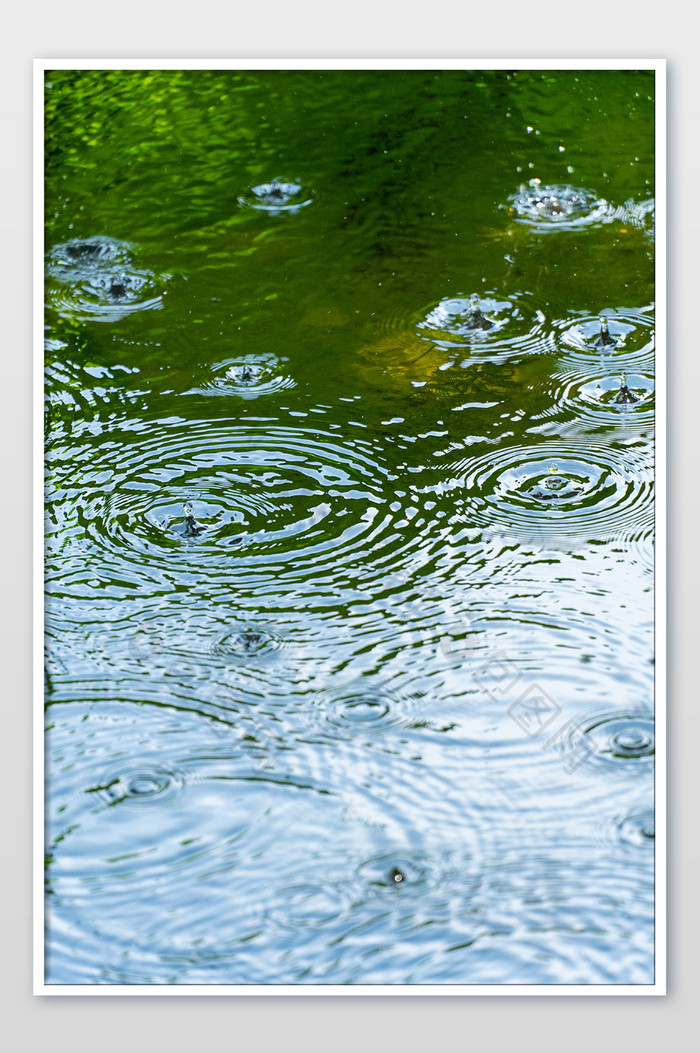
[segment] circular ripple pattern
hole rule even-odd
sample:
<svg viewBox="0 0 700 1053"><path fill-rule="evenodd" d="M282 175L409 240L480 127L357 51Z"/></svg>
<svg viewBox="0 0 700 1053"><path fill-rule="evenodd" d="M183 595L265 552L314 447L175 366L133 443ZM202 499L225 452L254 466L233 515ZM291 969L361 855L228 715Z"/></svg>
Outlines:
<svg viewBox="0 0 700 1053"><path fill-rule="evenodd" d="M90 757L82 753L68 775L79 786L98 791L93 775L85 777L106 744L112 758L103 770L116 798L103 797L95 808L91 792L77 794L66 813L63 793L52 799L53 834L49 878L55 915L71 928L72 955L82 963L92 939L128 950L132 957L127 974L151 968L150 982L161 982L178 962L204 969L209 958L226 965L227 982L251 982L250 961L240 962L240 944L261 939L283 970L290 939L276 931L303 928L316 941L314 959L327 948L334 960L336 938L347 934L343 919L353 910L353 924L373 925L388 911L398 911L393 920L415 923L416 906L430 900L426 915L448 917L461 904L465 886L478 886L480 845L463 794L428 770L417 780L412 765L398 756L390 766L360 750L311 750L303 756L288 752L300 778L289 771L254 772L239 754L237 739L213 752L201 720L183 727L182 719L159 707L146 712L153 722L147 733L165 755L157 769L145 760L128 769L118 760L144 733L142 711L119 706L87 723L98 737L88 739ZM441 821L451 816L452 837L459 836L459 857L431 835L436 815L425 803L440 788L435 810ZM75 725L84 726L79 706L68 722L62 710L49 740L55 757L61 755ZM174 806L161 807L177 776L166 754L181 756L186 779ZM329 767L304 763L312 756Z"/></svg>
<svg viewBox="0 0 700 1053"><path fill-rule="evenodd" d="M529 224L540 231L575 229L604 221L608 206L605 200L598 197L593 191L564 184L556 185L543 185L539 179L532 179L528 186L522 186L518 192L510 197L510 211L515 213L518 220Z"/></svg>
<svg viewBox="0 0 700 1053"><path fill-rule="evenodd" d="M311 203L313 197L297 182L273 178L270 182L257 185L239 196L238 200L240 204L273 215L285 212L294 213Z"/></svg>
<svg viewBox="0 0 700 1053"><path fill-rule="evenodd" d="M374 697L370 694L353 696L335 700L335 708L336 719L341 723L347 723L362 726L381 724L385 722L391 711L390 703L379 697Z"/></svg>
<svg viewBox="0 0 700 1053"><path fill-rule="evenodd" d="M373 858L360 865L357 872L359 879L369 887L392 889L397 888L400 892L404 887L425 888L433 886L440 880L441 872L435 860L429 858L411 857L401 854L389 854Z"/></svg>
<svg viewBox="0 0 700 1053"><path fill-rule="evenodd" d="M554 538L558 535L587 539L604 533L608 540L646 536L652 531L654 518L652 466L645 463L644 447L619 450L607 444L588 444L584 447L558 442L545 447L510 447L455 466L457 476L449 487L462 492L466 518L474 524L492 525L499 524L508 529Z"/></svg>
<svg viewBox="0 0 700 1053"><path fill-rule="evenodd" d="M139 802L157 798L161 801L174 797L184 784L184 779L181 773L156 767L145 766L121 771L113 777L107 776L100 786L88 791L97 793L101 799L112 805L122 801Z"/></svg>
<svg viewBox="0 0 700 1053"><path fill-rule="evenodd" d="M496 290L479 296L475 294L442 299L418 325L417 332L424 339L451 353L468 353L469 357L461 363L466 366L472 358L486 358L497 361L513 355L541 352L554 349L553 336L543 313L527 294L500 295ZM443 368L459 360L453 357Z"/></svg>
<svg viewBox="0 0 700 1053"><path fill-rule="evenodd" d="M74 239L56 246L46 256L46 304L54 309L63 317L85 321L90 320L113 322L133 312L162 308L164 292L163 285L168 276L157 276L150 271L134 266L134 247L128 243L105 237L97 237L89 239Z"/></svg>
<svg viewBox="0 0 700 1053"><path fill-rule="evenodd" d="M211 644L211 654L236 657L244 659L255 659L273 654L283 646L282 638L266 629L255 626L249 626L227 630L218 634Z"/></svg>
<svg viewBox="0 0 700 1053"><path fill-rule="evenodd" d="M589 364L596 359L617 369L645 369L653 371L655 348L653 306L637 309L607 309L596 315L581 313L572 317L554 321L553 327L570 360Z"/></svg>
<svg viewBox="0 0 700 1053"><path fill-rule="evenodd" d="M595 822L590 831L594 841L616 857L623 853L630 862L645 868L653 865L655 846L655 815L653 805L653 790L650 786L648 793L643 796L631 795L623 803L617 802L618 810Z"/></svg>
<svg viewBox="0 0 700 1053"><path fill-rule="evenodd" d="M292 581L329 572L345 576L352 560L365 563L367 554L380 542L407 545L402 535L390 532L392 518L383 511L389 474L369 444L358 438L349 446L332 433L290 428L267 428L175 420L169 427L149 428L117 445L112 438L94 443L79 468L74 461L51 465L55 491L47 495L49 544L55 532L73 551L89 549L93 574L141 588L146 580L157 586L173 579L195 585L205 577L209 588L219 581L229 590L242 582L279 585L279 575L284 571ZM104 570L99 567L99 553L104 555ZM63 570L68 580L75 570Z"/></svg>
<svg viewBox="0 0 700 1053"><path fill-rule="evenodd" d="M636 412L644 411L653 413L653 402L654 382L651 378L636 374L621 374L618 378L608 377L593 379L581 385L578 392L578 399L588 407L602 408L604 410L614 409L618 412ZM602 419L609 419L609 414L604 414ZM629 407L637 407L633 411Z"/></svg>
<svg viewBox="0 0 700 1053"><path fill-rule="evenodd" d="M545 419L562 422L562 410L570 410L574 415L573 420L565 422L567 429L573 427L585 430L585 425L608 426L627 421L647 422L654 420L655 404L654 393L655 387L653 377L640 373L612 373L591 377L590 372L568 371L551 379L547 387L552 400L552 406L534 420Z"/></svg>
<svg viewBox="0 0 700 1053"><path fill-rule="evenodd" d="M632 815L622 819L618 823L616 828L619 841L625 846L644 851L653 851L655 840L655 817L653 811Z"/></svg>
<svg viewBox="0 0 700 1053"><path fill-rule="evenodd" d="M188 392L209 395L237 396L244 399L253 399L295 386L295 381L285 373L282 364L289 359L269 353L261 355L247 355L228 359L213 366L202 384Z"/></svg>
<svg viewBox="0 0 700 1053"><path fill-rule="evenodd" d="M629 715L612 715L600 719L585 726L584 730L588 746L598 761L606 765L622 765L629 764L633 767L640 763L648 762L653 758L655 750L654 721L648 717Z"/></svg>
<svg viewBox="0 0 700 1053"><path fill-rule="evenodd" d="M330 724L349 732L365 730L372 733L396 726L408 726L411 722L411 713L415 711L416 699L408 695L391 693L369 687L365 691L358 688L339 695L322 694L318 698L317 703L318 711Z"/></svg>
<svg viewBox="0 0 700 1053"><path fill-rule="evenodd" d="M351 889L341 882L313 884L309 882L305 884L293 884L281 888L278 902L270 912L271 919L281 928L296 931L307 928L315 930L323 926L337 926L341 919L346 918L352 907Z"/></svg>

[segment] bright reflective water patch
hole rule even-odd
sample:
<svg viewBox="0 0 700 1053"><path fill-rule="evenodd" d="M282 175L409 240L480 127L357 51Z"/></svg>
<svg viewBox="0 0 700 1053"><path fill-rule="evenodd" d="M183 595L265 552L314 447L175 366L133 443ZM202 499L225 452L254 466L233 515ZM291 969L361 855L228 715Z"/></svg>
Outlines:
<svg viewBox="0 0 700 1053"><path fill-rule="evenodd" d="M543 185L539 179L535 178L526 186L522 186L518 192L510 197L510 209L520 221L528 223L541 232L556 229L570 230L600 222L606 217L607 202L593 191L564 184L552 185Z"/></svg>

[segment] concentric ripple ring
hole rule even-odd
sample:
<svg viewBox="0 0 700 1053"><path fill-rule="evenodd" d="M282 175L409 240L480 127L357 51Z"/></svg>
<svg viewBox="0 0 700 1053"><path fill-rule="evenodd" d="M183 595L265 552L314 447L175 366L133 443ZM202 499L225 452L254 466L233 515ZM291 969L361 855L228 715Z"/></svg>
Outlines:
<svg viewBox="0 0 700 1053"><path fill-rule="evenodd" d="M532 179L527 186L522 186L519 191L510 197L510 211L515 213L518 220L529 224L541 232L553 230L570 230L600 222L605 219L608 206L606 201L596 195L594 191L565 184L557 185L543 185L539 179Z"/></svg>
<svg viewBox="0 0 700 1053"><path fill-rule="evenodd" d="M504 294L496 289L479 294L462 295L445 298L428 311L415 330L418 336L452 354L452 362L467 365L473 358L500 361L513 356L555 350L554 335L537 301L525 293Z"/></svg>
<svg viewBox="0 0 700 1053"><path fill-rule="evenodd" d="M105 579L157 586L172 580L198 582L205 574L211 586L219 580L229 589L238 582L276 582L282 572L296 579L330 564L344 573L349 560L360 559L383 535L388 543L391 518L384 510L384 493L390 474L370 444L358 439L350 446L333 433L281 427L272 429L206 421L184 423L176 418L167 426L140 426L137 434L128 435L128 455L108 437L96 440L82 466L52 464L53 492L46 496L57 534L88 564L94 577L103 563Z"/></svg>
<svg viewBox="0 0 700 1053"><path fill-rule="evenodd" d="M169 276L155 274L134 264L135 248L129 243L106 237L97 237L88 239L74 239L56 246L46 255L46 303L63 317L83 321L115 322L133 312L163 308L164 284Z"/></svg>
<svg viewBox="0 0 700 1053"><path fill-rule="evenodd" d="M312 202L312 196L306 192L300 182L274 178L269 182L259 184L238 196L239 203L256 210L266 212L271 215L283 213L295 213Z"/></svg>
<svg viewBox="0 0 700 1053"><path fill-rule="evenodd" d="M650 535L654 521L653 490L653 467L644 442L622 449L603 443L572 444L558 441L538 446L512 446L454 465L454 476L448 485L453 499L461 508L464 518L474 524L486 526L498 525L516 533L554 538L564 534L569 540L596 537L621 540Z"/></svg>
<svg viewBox="0 0 700 1053"><path fill-rule="evenodd" d="M288 359L279 357L271 353L257 355L244 355L219 362L209 369L203 382L186 393L220 396L236 396L243 399L254 399L296 386L294 379L285 373L283 365Z"/></svg>

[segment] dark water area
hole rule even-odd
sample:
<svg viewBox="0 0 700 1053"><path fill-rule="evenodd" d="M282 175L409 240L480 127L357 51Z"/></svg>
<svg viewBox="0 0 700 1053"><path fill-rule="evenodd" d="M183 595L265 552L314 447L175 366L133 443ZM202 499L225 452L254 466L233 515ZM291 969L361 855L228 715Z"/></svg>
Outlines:
<svg viewBox="0 0 700 1053"><path fill-rule="evenodd" d="M57 70L46 74L45 226L46 560L46 981L53 984L647 984L654 980L654 80L649 71L167 71Z"/></svg>

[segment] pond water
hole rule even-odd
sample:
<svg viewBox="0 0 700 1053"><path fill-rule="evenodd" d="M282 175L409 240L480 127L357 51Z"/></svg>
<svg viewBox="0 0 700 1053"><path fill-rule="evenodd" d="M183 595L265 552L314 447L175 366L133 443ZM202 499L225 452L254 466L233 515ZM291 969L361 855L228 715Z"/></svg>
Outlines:
<svg viewBox="0 0 700 1053"><path fill-rule="evenodd" d="M650 71L57 71L46 76L46 981L55 984L650 984L654 977L654 449L654 81Z"/></svg>

